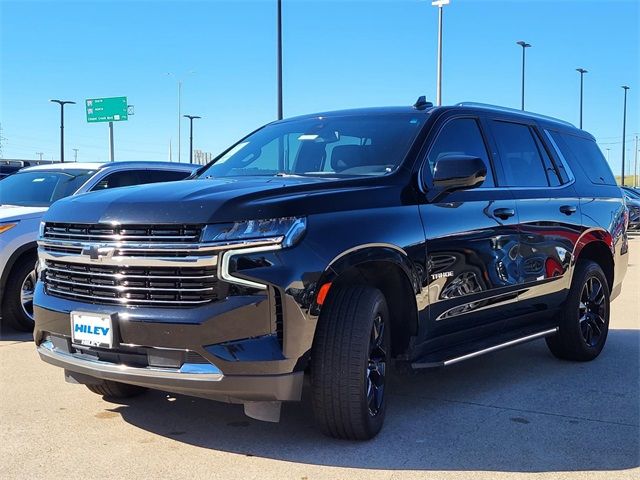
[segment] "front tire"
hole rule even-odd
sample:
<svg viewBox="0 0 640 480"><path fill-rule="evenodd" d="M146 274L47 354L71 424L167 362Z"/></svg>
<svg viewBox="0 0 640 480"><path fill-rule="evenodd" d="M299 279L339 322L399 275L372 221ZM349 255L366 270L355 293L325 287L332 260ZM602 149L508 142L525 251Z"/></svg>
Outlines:
<svg viewBox="0 0 640 480"><path fill-rule="evenodd" d="M600 266L595 262L581 259L577 264L569 294L559 317L558 333L554 336L546 338L547 346L556 357L563 359L579 361L589 361L595 359L600 353L604 347L608 333L610 305L610 293L608 283Z"/></svg>
<svg viewBox="0 0 640 480"><path fill-rule="evenodd" d="M386 410L386 378L390 339L389 314L385 298L379 290L366 286L336 287L331 291L320 317L312 350L311 369L313 408L317 425L324 434L337 438L353 440L365 440L373 438L382 428Z"/></svg>

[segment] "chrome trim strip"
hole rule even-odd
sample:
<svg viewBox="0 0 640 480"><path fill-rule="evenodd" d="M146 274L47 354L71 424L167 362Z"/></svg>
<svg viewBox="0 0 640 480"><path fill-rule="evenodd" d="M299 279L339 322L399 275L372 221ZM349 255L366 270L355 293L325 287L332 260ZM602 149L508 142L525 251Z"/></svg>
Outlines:
<svg viewBox="0 0 640 480"><path fill-rule="evenodd" d="M401 253L406 257L408 256L407 252L399 246L393 244L387 243L369 243L357 245L346 250L339 254L335 257L329 262L329 266L333 265L336 261L345 256L353 252L367 248L390 248L397 251Z"/></svg>
<svg viewBox="0 0 640 480"><path fill-rule="evenodd" d="M94 241L94 239L100 240L105 239L117 241L136 240L150 239L157 240L166 239L171 240L180 239L199 240L199 235L176 236L164 235L149 236L135 235L112 235L90 234L82 234L64 233L45 231L44 234L44 239L61 240L70 240L72 239L60 238L59 237L64 237L83 238L87 241ZM52 237L57 237L59 238L50 238Z"/></svg>
<svg viewBox="0 0 640 480"><path fill-rule="evenodd" d="M231 274L229 271L229 263L231 258L236 255L243 254L249 254L261 252L281 250L282 246L280 243L264 246L259 246L248 248L229 250L221 253L221 260L218 269L218 277L221 279L230 283L236 284L253 288L266 289L267 285L240 278Z"/></svg>
<svg viewBox="0 0 640 480"><path fill-rule="evenodd" d="M443 312L436 318L436 322L456 318L460 316L481 311L488 309L513 303L518 301L520 294L527 290L521 286L529 284L518 284L518 289L484 298L464 303L453 307ZM448 315L452 311L462 309L478 303L488 302L489 301L494 301L496 302L469 310L462 311L454 315ZM437 300L437 302L442 302L447 300L451 300L455 298L464 298L462 297L452 297L450 298ZM504 297L504 301L495 301Z"/></svg>
<svg viewBox="0 0 640 480"><path fill-rule="evenodd" d="M106 373L116 376L136 376L161 379L196 381L219 381L225 378L219 368L212 364L185 364L179 369L151 367L133 367L96 360L81 358L77 355L62 351L54 347L52 342L48 340L41 343L36 349L43 360L73 371L80 368L80 374L84 370Z"/></svg>
<svg viewBox="0 0 640 480"><path fill-rule="evenodd" d="M215 279L218 277L214 274L201 276L166 276L150 274L151 275L142 275L124 274L120 273L114 274L98 272L94 272L80 271L68 269L63 269L46 265L46 270L55 271L67 274L76 274L93 276L106 277L117 279L127 279L131 278L150 279L176 279L180 280L191 279L195 280L208 279Z"/></svg>
<svg viewBox="0 0 640 480"><path fill-rule="evenodd" d="M217 256L194 256L172 257L158 257L114 256L108 259L98 261L91 259L88 255L74 254L70 254L62 252L51 252L38 247L39 258L44 260L63 261L87 265L131 266L138 267L204 267L217 265Z"/></svg>
<svg viewBox="0 0 640 480"><path fill-rule="evenodd" d="M134 287L118 285L119 286L104 285L89 283L81 283L67 280L63 280L49 277L45 279L47 288L51 288L50 283L51 282L80 286L81 287L90 287L98 289L103 289L116 290L121 292L125 292L129 290L150 291L184 292L193 292L212 291L214 287L196 288L169 288L147 287ZM135 299L127 299L131 301ZM70 292L74 294L76 292Z"/></svg>
<svg viewBox="0 0 640 480"><path fill-rule="evenodd" d="M89 295L55 289L48 285L45 286L45 291L60 294L64 297L61 298L78 297L96 300L102 300L111 302L115 304L122 304L132 306L138 306L141 304L170 304L178 306L187 304L192 305L208 303L212 301L211 299L203 300L155 300L139 299L121 298L105 297L94 295Z"/></svg>
<svg viewBox="0 0 640 480"><path fill-rule="evenodd" d="M444 361L442 365L447 366L469 359L488 353L522 343L539 338L545 337L553 334L558 331L558 327L523 337L506 342L458 357L453 358L449 360Z"/></svg>
<svg viewBox="0 0 640 480"><path fill-rule="evenodd" d="M122 242L68 241L53 239L42 238L37 241L39 247L44 247L49 246L56 247L79 248L79 249L88 248L97 244L101 247L110 247L125 251L129 250L160 251L185 251L198 253L201 252L215 252L227 249L231 247L237 248L250 247L262 245L268 245L282 242L283 236L262 239L250 240L242 240L226 242L208 243L178 244L164 243L136 243Z"/></svg>

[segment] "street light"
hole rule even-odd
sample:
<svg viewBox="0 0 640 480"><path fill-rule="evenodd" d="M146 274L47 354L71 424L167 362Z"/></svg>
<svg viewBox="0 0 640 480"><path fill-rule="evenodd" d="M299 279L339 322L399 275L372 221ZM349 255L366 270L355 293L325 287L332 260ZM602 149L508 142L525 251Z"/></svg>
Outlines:
<svg viewBox="0 0 640 480"><path fill-rule="evenodd" d="M581 68L577 68L576 71L580 73L580 99L579 122L579 128L582 129L583 125L583 78L584 74L589 72L585 69Z"/></svg>
<svg viewBox="0 0 640 480"><path fill-rule="evenodd" d="M202 118L200 116L188 115L184 115L184 117L189 119L190 123L190 144L189 163L192 164L193 162L193 121L194 119L198 119Z"/></svg>
<svg viewBox="0 0 640 480"><path fill-rule="evenodd" d="M449 4L451 0L432 0L432 6L438 7L438 43L437 66L436 102L437 106L442 105L442 50L443 18L443 7Z"/></svg>
<svg viewBox="0 0 640 480"><path fill-rule="evenodd" d="M181 101L182 83L182 79L178 78L174 73L169 72L165 75L171 76L177 79L178 91L178 113L177 117L178 121L178 162L182 161L181 160ZM187 72L188 76L194 74L194 70Z"/></svg>
<svg viewBox="0 0 640 480"><path fill-rule="evenodd" d="M522 47L522 68L521 91L521 110L525 110L525 54L526 48L532 47L532 45L523 41L515 42Z"/></svg>
<svg viewBox="0 0 640 480"><path fill-rule="evenodd" d="M627 91L631 88L625 85L620 88L624 88L624 101L623 120L622 143L622 168L621 181L621 185L624 186L625 176L625 151L626 129L626 117L627 95Z"/></svg>
<svg viewBox="0 0 640 480"><path fill-rule="evenodd" d="M283 83L282 74L282 1L278 0L277 3L277 98L278 120L283 119L283 94L282 81Z"/></svg>
<svg viewBox="0 0 640 480"><path fill-rule="evenodd" d="M64 104L73 104L77 103L73 101L68 101L55 99L51 99L50 102L56 103L60 105L60 157L61 163L64 163Z"/></svg>

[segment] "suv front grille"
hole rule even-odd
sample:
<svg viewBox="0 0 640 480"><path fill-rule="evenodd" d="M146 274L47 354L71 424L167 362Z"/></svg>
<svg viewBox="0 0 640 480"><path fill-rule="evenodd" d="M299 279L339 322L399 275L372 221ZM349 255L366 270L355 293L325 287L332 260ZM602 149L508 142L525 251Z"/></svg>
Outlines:
<svg viewBox="0 0 640 480"><path fill-rule="evenodd" d="M64 298L75 299L83 302L103 304L121 304L129 306L172 306L176 307L193 306L217 300L219 296L219 284L216 274L216 267L133 267L96 264L79 264L62 261L47 260L42 279L47 293Z"/></svg>
<svg viewBox="0 0 640 480"><path fill-rule="evenodd" d="M200 240L202 225L138 225L80 224L54 223L46 223L43 232L43 238L51 240L65 240L79 242L87 241L106 242L157 243L196 243Z"/></svg>

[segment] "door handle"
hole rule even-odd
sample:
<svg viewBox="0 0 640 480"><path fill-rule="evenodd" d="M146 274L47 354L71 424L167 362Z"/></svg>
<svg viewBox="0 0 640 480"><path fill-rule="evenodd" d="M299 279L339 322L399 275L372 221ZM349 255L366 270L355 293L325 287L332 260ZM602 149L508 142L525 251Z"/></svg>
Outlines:
<svg viewBox="0 0 640 480"><path fill-rule="evenodd" d="M571 215L577 211L577 207L570 205L562 205L559 210L563 213L567 215Z"/></svg>
<svg viewBox="0 0 640 480"><path fill-rule="evenodd" d="M498 208L493 211L493 216L501 219L505 220L515 215L515 210L511 208Z"/></svg>

